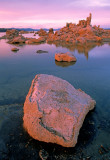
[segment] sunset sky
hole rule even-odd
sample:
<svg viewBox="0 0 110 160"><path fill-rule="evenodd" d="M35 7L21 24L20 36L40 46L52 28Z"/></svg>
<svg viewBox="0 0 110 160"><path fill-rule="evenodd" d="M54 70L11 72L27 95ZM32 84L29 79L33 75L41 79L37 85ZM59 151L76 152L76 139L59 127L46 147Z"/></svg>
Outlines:
<svg viewBox="0 0 110 160"><path fill-rule="evenodd" d="M86 19L90 12L92 13L92 24L99 25L100 23L100 26L106 28L110 28L110 0L0 0L0 28L5 27L16 27L23 28L21 27L41 28L49 28L51 27L56 28L63 27L66 23L67 22L71 22L76 23L81 19Z"/></svg>

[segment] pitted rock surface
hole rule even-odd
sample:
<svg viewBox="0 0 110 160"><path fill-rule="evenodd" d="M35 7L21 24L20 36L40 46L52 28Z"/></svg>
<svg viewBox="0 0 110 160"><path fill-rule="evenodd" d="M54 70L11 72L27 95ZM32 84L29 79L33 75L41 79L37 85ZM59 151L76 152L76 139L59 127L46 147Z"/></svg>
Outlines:
<svg viewBox="0 0 110 160"><path fill-rule="evenodd" d="M59 144L65 147L73 147L76 145L79 133L79 131L88 112L93 109L95 105L95 101L88 95L84 92L80 90L75 89L71 84L66 81L52 75L40 74L41 75L36 75L32 83L24 104L24 116L23 118L24 122L24 126L27 131L31 137L32 136L35 139L41 141L55 143Z"/></svg>

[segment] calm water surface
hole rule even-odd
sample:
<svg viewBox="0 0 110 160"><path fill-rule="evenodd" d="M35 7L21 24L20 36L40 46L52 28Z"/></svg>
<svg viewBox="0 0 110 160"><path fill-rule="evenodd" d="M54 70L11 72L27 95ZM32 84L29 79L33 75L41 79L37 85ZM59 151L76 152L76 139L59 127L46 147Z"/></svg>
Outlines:
<svg viewBox="0 0 110 160"><path fill-rule="evenodd" d="M39 35L37 33L35 36L35 33L25 33L27 34L22 34L24 37L29 38L39 38Z"/></svg>
<svg viewBox="0 0 110 160"><path fill-rule="evenodd" d="M81 52L80 50L80 54L78 49L74 49L74 51L70 50L65 47L60 47L62 46L57 47L53 44L28 45L18 46L19 50L18 52L12 52L11 49L16 46L8 44L7 45L6 40L0 40L0 106L14 104L23 104L24 102L32 81L36 74L41 74L39 73L54 75L66 80L72 84L76 88L80 88L88 94L94 99L96 100L96 108L93 113L93 117L96 131L94 135L94 139L90 146L88 146L87 152L95 152L93 150L102 144L106 147L110 147L110 89L110 44L105 44L101 46L97 46L92 49L92 47L88 53ZM73 53L77 59L77 63L69 63L71 64L65 63L55 62L54 55L55 57L55 53L62 52L66 52L68 51ZM49 53L39 54L35 52L40 49L48 51Z"/></svg>

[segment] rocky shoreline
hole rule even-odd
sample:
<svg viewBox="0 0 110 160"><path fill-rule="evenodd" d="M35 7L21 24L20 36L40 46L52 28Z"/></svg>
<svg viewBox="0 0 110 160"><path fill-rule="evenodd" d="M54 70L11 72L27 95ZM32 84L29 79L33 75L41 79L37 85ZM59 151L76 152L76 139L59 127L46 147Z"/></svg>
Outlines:
<svg viewBox="0 0 110 160"><path fill-rule="evenodd" d="M100 25L96 26L97 25L93 26L91 24L92 14L90 13L89 17L86 18L86 20L80 20L78 24L72 23L67 23L66 26L55 32L54 32L52 28L49 29L49 32L45 31L46 30L41 29L37 32L33 33L34 35L38 34L40 36L38 39L34 38L25 38L25 37L21 35L25 33L26 32L20 31L20 32L14 29L6 31L6 36L5 36L1 38L6 38L8 39L8 43L13 44L31 44L48 43L65 43L74 45L92 43L105 43L110 42L110 30L106 30L102 28L100 28Z"/></svg>
<svg viewBox="0 0 110 160"><path fill-rule="evenodd" d="M65 26L59 30L55 32L54 33L53 28L50 28L48 32L42 29L32 34L34 34L34 35L38 34L40 36L38 39L34 38L25 38L25 37L21 35L25 33L26 32L20 31L20 32L14 29L6 31L6 36L5 36L1 38L6 38L8 39L8 43L13 44L31 44L48 43L65 43L75 45L93 43L110 43L110 30L106 30L102 28L100 28L100 25L96 26L97 25L93 26L91 24L92 14L90 13L89 17L86 18L86 20L80 20L78 24L72 23L67 23L66 26Z"/></svg>
<svg viewBox="0 0 110 160"><path fill-rule="evenodd" d="M58 144L64 147L75 147L78 137L80 128L81 128L84 120L89 111L93 110L96 104L95 100L94 100L88 95L83 91L80 89L76 89L69 83L67 81L57 77L51 75L43 74L38 74L40 75L36 75L32 82L31 86L27 95L26 98L24 105L24 118L23 116L24 127L30 136L37 140L49 143L49 142Z"/></svg>
<svg viewBox="0 0 110 160"><path fill-rule="evenodd" d="M81 129L79 137L78 142L74 148L65 148L60 146L56 144L46 143L35 140L29 136L23 127L23 104L12 104L0 106L0 160L4 160L13 159L19 160L23 159L30 160L39 159L68 160L94 160L101 159L105 160L110 159L110 147L108 141L109 137L106 136L109 134L110 127L110 123L109 119L105 119L96 112L99 110L95 109L92 113L92 110L87 116ZM100 26L93 26L92 28L91 21L91 14L86 20L82 20L77 24L67 23L65 27L64 27L58 31L54 32L52 28L47 32L41 29L41 30L32 34L39 34L40 38L36 39L37 38L26 38L22 36L23 32L20 32L16 30L8 30L5 36L1 38L8 39L8 43L17 45L26 44L36 44L45 43L54 44L57 46L62 46L68 48L73 51L77 48L78 52L81 53L83 52L88 59L88 52L97 45L99 46L105 43L110 43L110 31L100 28ZM74 64L74 62L61 62L55 61L55 64L63 67ZM47 51L42 50L38 50L39 53L47 53ZM13 51L17 51L17 48L12 48ZM105 125L107 129L105 131ZM99 141L100 138L103 141Z"/></svg>
<svg viewBox="0 0 110 160"><path fill-rule="evenodd" d="M75 148L69 148L61 147L61 146L49 143L40 142L35 140L28 135L23 128L23 119L22 121L23 113L23 104L12 104L10 105L6 105L0 106L0 119L1 123L0 130L0 160L6 160L11 159L22 160L20 159L32 160L44 158L45 158L47 154L47 160L65 160L69 159L76 160L99 160L97 159L104 160L109 160L110 156L110 146L106 145L106 141L102 144L98 143L100 142L95 142L95 137L97 132L101 131L102 133L104 130L104 128L101 128L97 129L97 125L101 124L100 123L100 119L95 120L94 114L97 115L96 111L90 112L87 116L81 129L79 137L78 142ZM102 123L102 125L106 125L106 123ZM97 143L97 145L94 144Z"/></svg>

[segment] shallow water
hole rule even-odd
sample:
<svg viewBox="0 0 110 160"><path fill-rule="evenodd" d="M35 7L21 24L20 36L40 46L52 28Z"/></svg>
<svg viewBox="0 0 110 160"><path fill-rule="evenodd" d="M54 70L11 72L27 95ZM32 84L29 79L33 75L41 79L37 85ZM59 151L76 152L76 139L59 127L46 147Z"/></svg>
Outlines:
<svg viewBox="0 0 110 160"><path fill-rule="evenodd" d="M86 120L87 124L82 130L81 135L79 139L78 147L83 146L82 148L83 157L90 155L92 159L100 159L105 157L105 159L110 157L110 117L109 119L110 111L110 51L110 44L105 44L101 46L94 46L89 47L88 52L84 50L80 47L66 48L66 46L61 47L61 46L56 47L56 45L52 44L28 45L18 46L19 50L18 52L12 52L11 49L15 46L6 43L6 40L0 40L0 110L0 129L4 132L0 134L1 138L3 136L5 131L3 127L2 128L5 119L6 121L6 117L2 115L5 113L7 117L10 116L10 112L7 112L8 106L19 105L23 105L26 96L30 87L32 79L34 78L36 74L40 74L41 73L45 74L49 74L57 76L68 81L76 88L80 88L88 94L94 99L96 100L96 107L95 109ZM68 51L73 53L77 59L77 63L66 63L55 62L54 57L55 53L62 52L66 52ZM100 155L99 151L101 144L107 149L107 153L101 154ZM64 156L68 158L67 159L73 156L71 150ZM45 50L49 52L40 54L36 53L37 50ZM92 135L88 136L90 134L84 128L88 129L88 126L92 126L92 129L89 130ZM64 152L62 148L62 152L60 154L57 150L57 156L65 155L65 150ZM12 107L12 115L15 116L16 108ZM3 106L7 109L3 112ZM86 135L86 142L83 140ZM21 107L18 113L22 111ZM9 126L7 124L7 131L8 129ZM76 147L76 154L77 152L77 145ZM16 123L12 126L16 126ZM33 142L34 146L36 142ZM88 123L90 120L90 124Z"/></svg>
<svg viewBox="0 0 110 160"><path fill-rule="evenodd" d="M23 34L21 35L27 38L39 38L39 35L37 33L35 36L35 33L25 33L27 34Z"/></svg>
<svg viewBox="0 0 110 160"><path fill-rule="evenodd" d="M6 33L4 32L0 32L0 37L4 36Z"/></svg>

